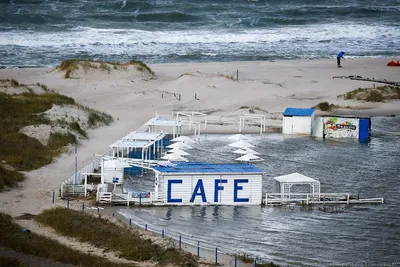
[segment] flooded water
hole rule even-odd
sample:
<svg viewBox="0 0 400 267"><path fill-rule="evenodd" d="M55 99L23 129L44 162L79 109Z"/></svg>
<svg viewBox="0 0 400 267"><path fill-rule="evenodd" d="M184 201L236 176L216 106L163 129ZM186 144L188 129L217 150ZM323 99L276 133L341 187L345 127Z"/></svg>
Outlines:
<svg viewBox="0 0 400 267"><path fill-rule="evenodd" d="M265 171L263 193L273 191L272 177L297 172L318 179L321 183L321 192L334 192L359 194L360 198L385 197L385 204L375 205L344 205L304 207L293 206L279 207L263 207L259 206L243 207L234 206L182 207L164 207L120 210L121 214L143 225L147 222L153 230L165 229L167 235L178 237L181 233L183 241L194 243L200 241L211 248L218 246L222 251L230 252L247 253L260 259L291 266L322 266L367 264L371 266L387 264L400 264L400 199L400 116L372 118L372 137L369 143L360 143L355 140L323 140L306 137L284 137L279 134L268 134L261 136L253 136L254 150L260 152L265 161L254 164ZM226 163L233 162L238 155L231 153L234 149L228 146L229 142L226 135L207 135L189 151L192 155L190 160ZM137 190L152 190L154 178L152 173L148 173L144 176L133 179L133 187Z"/></svg>

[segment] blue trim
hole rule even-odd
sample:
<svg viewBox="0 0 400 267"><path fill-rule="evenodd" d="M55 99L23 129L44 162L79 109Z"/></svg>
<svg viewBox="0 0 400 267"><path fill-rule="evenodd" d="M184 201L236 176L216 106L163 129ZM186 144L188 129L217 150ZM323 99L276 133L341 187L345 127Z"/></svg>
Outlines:
<svg viewBox="0 0 400 267"><path fill-rule="evenodd" d="M283 116L312 116L315 110L312 108L291 108L289 107L284 111Z"/></svg>
<svg viewBox="0 0 400 267"><path fill-rule="evenodd" d="M168 166L156 166L152 168L161 173L263 173L263 171L255 166L251 164L212 164L204 162L175 162Z"/></svg>

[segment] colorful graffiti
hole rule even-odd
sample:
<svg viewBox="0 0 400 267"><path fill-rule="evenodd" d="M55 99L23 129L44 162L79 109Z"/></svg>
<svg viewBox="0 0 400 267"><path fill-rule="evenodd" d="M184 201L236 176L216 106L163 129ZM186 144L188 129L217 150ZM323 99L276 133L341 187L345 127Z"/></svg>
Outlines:
<svg viewBox="0 0 400 267"><path fill-rule="evenodd" d="M324 134L325 138L358 138L359 134L358 129L359 124L359 120L357 119L344 118L332 117L328 117L324 118Z"/></svg>

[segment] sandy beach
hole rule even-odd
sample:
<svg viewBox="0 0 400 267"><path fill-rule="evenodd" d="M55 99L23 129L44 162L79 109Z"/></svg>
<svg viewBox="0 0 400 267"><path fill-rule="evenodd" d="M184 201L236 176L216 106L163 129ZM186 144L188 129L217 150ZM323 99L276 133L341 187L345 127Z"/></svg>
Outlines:
<svg viewBox="0 0 400 267"><path fill-rule="evenodd" d="M373 87L375 83L342 79L333 79L334 76L358 75L364 77L400 81L400 67L387 67L386 63L394 59L381 58L367 59L347 59L342 64L343 68L337 68L334 60L229 62L160 64L149 65L157 77L153 78L133 74L125 70L115 70L109 71L91 70L77 74L76 78L64 79L63 74L51 68L29 69L0 69L0 79L15 79L21 83L30 84L41 83L61 94L74 98L78 103L108 113L114 117L115 122L109 126L88 131L89 140L82 140L79 148L78 165L82 167L92 161L95 155L107 151L110 144L139 127L156 114L171 114L177 111L199 111L209 114L210 127L204 132L214 132L237 133L239 114L249 113L249 109L256 113L267 115L267 127L277 129L281 124L282 113L286 107L311 107L324 101L345 107L350 105L351 109L338 109L335 114L366 116L387 116L400 114L400 105L396 101L375 103L338 99L337 96L357 88ZM51 198L52 191L58 193L61 182L73 175L74 165L74 155L71 151L60 157L48 166L26 173L26 179L19 187L0 194L0 211L16 216L26 213L38 214L43 209L52 207ZM181 101L175 96L181 94Z"/></svg>

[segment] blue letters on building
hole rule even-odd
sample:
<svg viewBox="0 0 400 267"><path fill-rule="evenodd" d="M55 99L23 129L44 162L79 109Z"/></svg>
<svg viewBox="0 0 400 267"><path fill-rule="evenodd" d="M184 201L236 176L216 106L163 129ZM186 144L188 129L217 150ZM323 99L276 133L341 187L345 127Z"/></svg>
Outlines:
<svg viewBox="0 0 400 267"><path fill-rule="evenodd" d="M224 190L228 183L231 193L232 183L233 181L233 202L238 203L249 202L249 198L239 198L238 196L240 192L239 191L243 190L244 184L248 184L249 180L247 179L233 179L235 180L221 179L214 179L214 204L222 201L219 196L220 192ZM191 203L195 202L197 196L200 196L203 203L207 202L207 198L203 182L203 179L198 179L196 184L191 195L190 202ZM168 180L167 185L167 203L181 203L183 202L182 198L172 198L172 194L173 184L183 184L183 179L179 179L175 180ZM190 190L188 187L186 190Z"/></svg>
<svg viewBox="0 0 400 267"><path fill-rule="evenodd" d="M182 184L182 180L168 180L168 184L167 197L167 202L172 203L181 203L182 201L182 199L172 199L171 195L172 191L172 184Z"/></svg>
<svg viewBox="0 0 400 267"><path fill-rule="evenodd" d="M220 190L224 190L224 188L221 184L221 187L220 184L225 183L226 183L229 181L225 179L221 180L215 180L214 195L214 202L217 203L218 201L218 194Z"/></svg>
<svg viewBox="0 0 400 267"><path fill-rule="evenodd" d="M238 191L243 189L243 186L240 186L237 184L242 183L248 183L248 179L237 179L239 180L234 180L234 202L249 202L249 199L247 198L238 198Z"/></svg>
<svg viewBox="0 0 400 267"><path fill-rule="evenodd" d="M204 187L202 179L199 179L196 185L194 190L193 191L192 198L191 196L190 202L193 203L196 196L200 195L202 198L202 202L207 202L206 196L205 194ZM200 191L200 192L197 191L201 190Z"/></svg>

